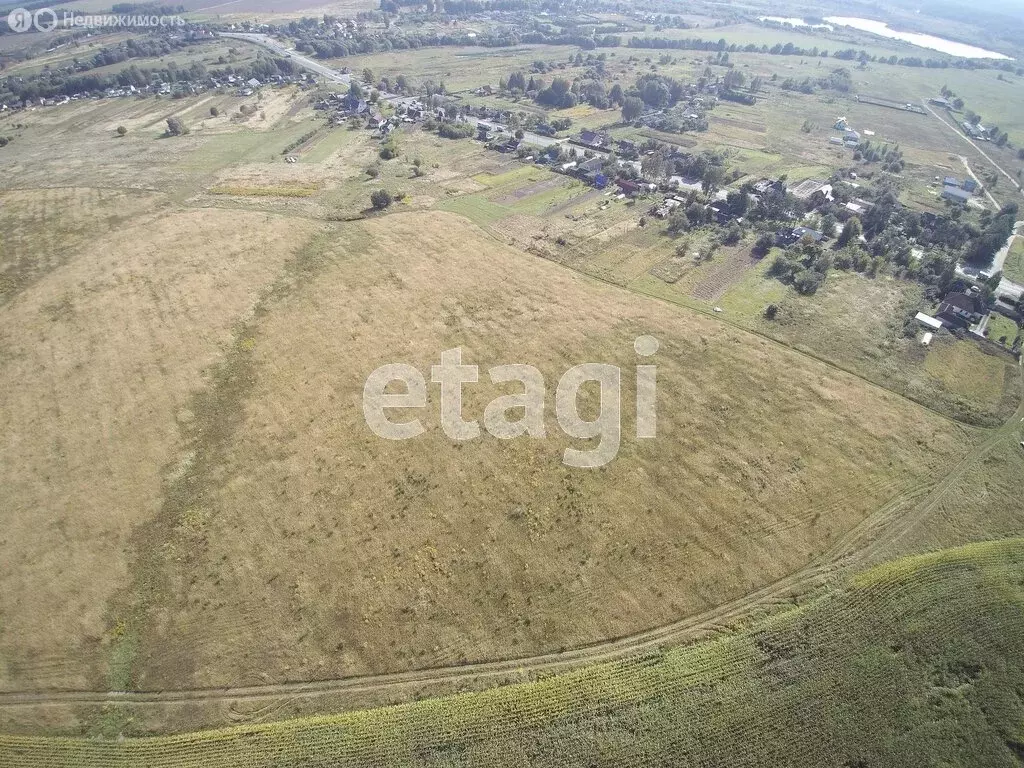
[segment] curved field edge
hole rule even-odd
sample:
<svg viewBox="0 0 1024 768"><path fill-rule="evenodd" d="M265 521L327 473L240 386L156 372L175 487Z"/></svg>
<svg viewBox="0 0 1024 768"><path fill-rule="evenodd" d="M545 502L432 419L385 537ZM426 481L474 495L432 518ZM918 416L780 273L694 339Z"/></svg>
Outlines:
<svg viewBox="0 0 1024 768"><path fill-rule="evenodd" d="M847 585L804 605L760 621L736 635L553 676L536 682L370 710L170 736L108 741L62 738L0 736L0 767L98 766L102 768L204 766L465 766L731 765L925 765L941 757L954 765L1019 766L1024 749L1024 538L974 544L883 564L854 577Z"/></svg>

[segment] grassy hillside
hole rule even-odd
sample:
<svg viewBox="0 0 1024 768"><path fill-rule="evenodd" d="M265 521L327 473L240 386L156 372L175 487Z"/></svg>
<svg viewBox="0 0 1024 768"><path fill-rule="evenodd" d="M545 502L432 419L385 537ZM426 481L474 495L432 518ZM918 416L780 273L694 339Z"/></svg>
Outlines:
<svg viewBox="0 0 1024 768"><path fill-rule="evenodd" d="M1024 750L1024 539L971 545L890 563L865 572L841 590L761 622L739 634L622 663L602 665L524 685L370 711L186 735L116 742L0 736L0 766L26 768L37 766L304 766L629 766L714 765L869 766L900 765L1017 766Z"/></svg>

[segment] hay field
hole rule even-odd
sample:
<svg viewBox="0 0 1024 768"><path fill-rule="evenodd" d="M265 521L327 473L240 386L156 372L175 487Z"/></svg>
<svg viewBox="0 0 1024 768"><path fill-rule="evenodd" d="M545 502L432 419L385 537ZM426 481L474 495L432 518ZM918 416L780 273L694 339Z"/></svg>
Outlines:
<svg viewBox="0 0 1024 768"><path fill-rule="evenodd" d="M156 518L136 536L133 583L160 585L141 605L146 620L133 623L131 683L142 688L198 687L331 678L528 655L621 636L712 607L800 568L878 507L928 481L971 447L976 435L900 399L756 338L655 302L638 300L497 244L455 215L409 213L340 228L302 256L316 265L303 288L289 292L246 328L196 407L189 461ZM468 363L530 362L543 372L551 388L566 367L591 360L634 366L633 339L643 332L659 337L659 439L632 441L629 373L624 389L625 434L619 457L599 471L572 470L559 461L564 439L548 413L549 439L451 441L440 432L435 391L423 418L428 433L407 442L382 441L364 426L360 400L365 377L380 364L406 361L427 372L443 350L461 345ZM502 388L486 384L466 390L464 411L475 418Z"/></svg>
<svg viewBox="0 0 1024 768"><path fill-rule="evenodd" d="M5 586L0 601L0 690L107 685L109 647L117 628L108 604L128 575L131 529L159 512L167 474L180 458L181 432L190 419L187 407L191 393L204 385L204 371L216 361L236 324L247 316L294 249L312 231L309 223L212 210L153 216L119 227L83 246L65 264L43 276L5 305L0 339L0 426L3 436L0 484L5 487L0 542L0 578Z"/></svg>

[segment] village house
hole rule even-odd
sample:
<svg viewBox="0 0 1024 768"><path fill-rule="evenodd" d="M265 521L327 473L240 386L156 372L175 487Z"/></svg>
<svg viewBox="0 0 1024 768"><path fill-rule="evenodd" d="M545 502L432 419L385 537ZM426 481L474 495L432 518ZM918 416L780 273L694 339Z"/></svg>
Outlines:
<svg viewBox="0 0 1024 768"><path fill-rule="evenodd" d="M798 242L805 237L809 237L813 242L819 242L825 237L822 232L803 226L798 226L791 229L785 229L779 230L776 234L776 244L782 247L786 247Z"/></svg>
<svg viewBox="0 0 1024 768"><path fill-rule="evenodd" d="M589 130L585 130L580 133L579 138L571 140L577 144L594 149L605 150L611 145L611 140L609 136L601 133Z"/></svg>
<svg viewBox="0 0 1024 768"><path fill-rule="evenodd" d="M957 186L945 185L941 194L942 198L957 204L964 204L972 197L971 193Z"/></svg>
<svg viewBox="0 0 1024 768"><path fill-rule="evenodd" d="M786 189L785 184L783 181L764 178L754 183L753 188L756 193L762 195L772 191L780 193L784 193Z"/></svg>
<svg viewBox="0 0 1024 768"><path fill-rule="evenodd" d="M981 301L976 297L962 293L949 293L942 299L935 317L950 326L965 328L980 322L987 313Z"/></svg>
<svg viewBox="0 0 1024 768"><path fill-rule="evenodd" d="M622 193L628 196L635 196L639 194L641 190L641 186L636 182L625 179L617 179L616 184Z"/></svg>
<svg viewBox="0 0 1024 768"><path fill-rule="evenodd" d="M717 224L726 224L733 218L729 209L725 202L719 201L708 205L707 207Z"/></svg>
<svg viewBox="0 0 1024 768"><path fill-rule="evenodd" d="M601 170L604 164L605 160L599 157L594 157L578 163L577 167L577 171L584 173Z"/></svg>

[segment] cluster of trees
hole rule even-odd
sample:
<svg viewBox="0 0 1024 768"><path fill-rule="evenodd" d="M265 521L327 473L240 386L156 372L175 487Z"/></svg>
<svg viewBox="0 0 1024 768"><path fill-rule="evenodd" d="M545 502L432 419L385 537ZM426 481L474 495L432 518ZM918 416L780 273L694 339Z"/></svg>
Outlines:
<svg viewBox="0 0 1024 768"><path fill-rule="evenodd" d="M572 85L566 78L554 78L550 86L538 90L535 99L538 104L555 108L569 108L575 106L580 98L572 90Z"/></svg>
<svg viewBox="0 0 1024 768"><path fill-rule="evenodd" d="M464 122L453 123L449 122L442 122L437 127L437 132L440 137L451 139L458 139L469 138L473 136L475 132L473 127L470 123Z"/></svg>
<svg viewBox="0 0 1024 768"><path fill-rule="evenodd" d="M568 108L580 103L586 103L600 109L605 109L617 103L615 94L609 92L603 80L604 70L604 53L597 56L589 54L585 63L582 55L578 53L573 62L578 65L586 63L588 67L582 76L571 81L565 77L555 76L549 86L542 77L525 74L521 71L512 72L507 78L501 78L499 84L500 90L529 95L540 105L557 109ZM565 67L550 65L542 61L536 61L533 66L534 73L538 74ZM615 85L613 89L617 88L617 97L621 99L621 86Z"/></svg>
<svg viewBox="0 0 1024 768"><path fill-rule="evenodd" d="M627 95L639 97L646 106L657 109L671 107L680 101L686 93L686 88L685 84L674 78L653 73L645 73L638 78L635 85Z"/></svg>
<svg viewBox="0 0 1024 768"><path fill-rule="evenodd" d="M800 80L790 77L783 80L779 85L783 90L796 91L807 94L813 94L817 88L836 91L842 93L847 93L851 91L853 86L852 77L849 71L842 66L833 70L826 76L814 79L807 77Z"/></svg>
<svg viewBox="0 0 1024 768"><path fill-rule="evenodd" d="M19 101L98 91L109 87L148 84L149 80L142 73L154 70L141 70L135 65L128 76L117 82L110 76L91 75L87 73L97 68L110 66L137 58L159 58L195 43L195 39L187 35L179 39L161 38L151 39L130 39L117 45L104 47L87 58L73 59L68 65L54 69L45 69L31 76L9 76L0 85L0 102ZM172 61L160 73L166 76L165 82L199 78L206 74L206 67L200 62L195 62L187 68L180 68Z"/></svg>
<svg viewBox="0 0 1024 768"><path fill-rule="evenodd" d="M703 114L704 110L714 106L705 101L704 107L697 111L677 112L671 111L686 97L687 89L683 83L671 77L652 73L646 73L640 77L632 88L623 91L617 83L609 94L612 103L621 105L622 117L624 122L634 122L646 109L665 110L664 114L659 116L652 123L652 127L669 132L681 132L685 130L707 130L707 121Z"/></svg>
<svg viewBox="0 0 1024 768"><path fill-rule="evenodd" d="M380 211L385 209L395 202L402 202L406 197L406 193L402 191L397 191L393 194L387 190L382 188L371 193L370 198L371 205L374 210Z"/></svg>
<svg viewBox="0 0 1024 768"><path fill-rule="evenodd" d="M816 210L820 217L819 227L828 239L834 235L838 219L846 219L830 251L804 240L794 245L773 264L773 274L794 283L801 291L816 290L817 275L803 275L800 270L810 270L820 275L819 285L830 268L855 270L873 275L886 269L901 277L924 283L934 295L941 295L949 290L955 278L955 266L962 258L983 267L990 264L996 251L1006 243L1019 212L1016 204L1009 204L996 213L983 212L977 225L966 221L963 209L952 208L947 216L923 215L900 206L892 179L882 178L870 189L860 188L856 191L873 200L873 205L861 217L848 215L840 206L849 200L854 190L837 178L833 178L834 203L812 198L803 207L787 193L784 208L798 212L804 209ZM758 211L752 210L746 217L753 222L758 218Z"/></svg>
<svg viewBox="0 0 1024 768"><path fill-rule="evenodd" d="M1012 232L1019 210L1017 203L1012 203L1005 206L994 216L987 210L983 215L981 221L983 227L965 251L965 259L980 266L990 265L995 254L1005 243Z"/></svg>
<svg viewBox="0 0 1024 768"><path fill-rule="evenodd" d="M769 274L785 282L791 283L797 291L803 294L814 294L824 282L827 274L832 265L832 258L819 243L815 243L810 237L805 237L793 247L776 255L769 268Z"/></svg>
<svg viewBox="0 0 1024 768"><path fill-rule="evenodd" d="M897 145L891 146L885 143L873 144L869 139L858 145L853 156L853 160L862 160L867 163L881 163L884 171L895 174L901 173L905 166L902 150Z"/></svg>
<svg viewBox="0 0 1024 768"><path fill-rule="evenodd" d="M816 242L810 235L806 235L793 245L777 254L769 268L769 274L785 282L791 283L798 292L807 295L815 293L824 282L830 269L853 270L873 276L877 274L885 267L888 252L881 248L875 250L865 249L859 241L864 227L855 215L846 221L834 243L834 247L824 242ZM830 240L835 232L835 219L820 226ZM909 245L905 251L908 265L911 251Z"/></svg>
<svg viewBox="0 0 1024 768"><path fill-rule="evenodd" d="M182 38L161 37L144 39L131 38L116 45L104 47L90 56L82 58L74 58L63 66L55 68L45 67L44 72L52 77L67 77L77 74L84 73L97 68L110 66L134 59L143 58L159 58L199 42L193 34L186 33Z"/></svg>

